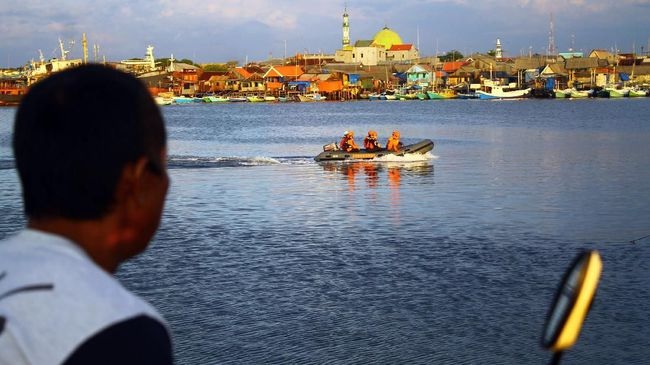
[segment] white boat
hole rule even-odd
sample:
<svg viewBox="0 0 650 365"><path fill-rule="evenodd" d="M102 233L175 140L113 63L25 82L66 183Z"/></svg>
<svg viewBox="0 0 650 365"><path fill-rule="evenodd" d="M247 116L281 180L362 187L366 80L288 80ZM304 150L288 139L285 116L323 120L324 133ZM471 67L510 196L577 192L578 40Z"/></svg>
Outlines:
<svg viewBox="0 0 650 365"><path fill-rule="evenodd" d="M270 95L266 95L265 97L264 95L264 101L269 102L275 102L277 100L274 96Z"/></svg>
<svg viewBox="0 0 650 365"><path fill-rule="evenodd" d="M570 93L570 97L573 98L586 98L592 95L593 90L581 90L571 89Z"/></svg>
<svg viewBox="0 0 650 365"><path fill-rule="evenodd" d="M174 99L169 97L157 96L153 98L157 104L158 105L171 105L174 101Z"/></svg>
<svg viewBox="0 0 650 365"><path fill-rule="evenodd" d="M486 87L488 91L481 90L477 90L476 93L479 97L479 99L507 99L522 98L527 97L531 90L531 88L520 90L511 90L510 86L498 85L492 85Z"/></svg>
<svg viewBox="0 0 650 365"><path fill-rule="evenodd" d="M304 94L306 95L299 94L298 97L301 102L323 101L326 100L326 97L321 95L318 93L314 93L310 94Z"/></svg>
<svg viewBox="0 0 650 365"><path fill-rule="evenodd" d="M265 101L264 97L256 95L250 95L245 98L250 102L263 102Z"/></svg>
<svg viewBox="0 0 650 365"><path fill-rule="evenodd" d="M214 103L225 102L229 101L228 100L228 98L221 96L207 96L202 99L206 102Z"/></svg>

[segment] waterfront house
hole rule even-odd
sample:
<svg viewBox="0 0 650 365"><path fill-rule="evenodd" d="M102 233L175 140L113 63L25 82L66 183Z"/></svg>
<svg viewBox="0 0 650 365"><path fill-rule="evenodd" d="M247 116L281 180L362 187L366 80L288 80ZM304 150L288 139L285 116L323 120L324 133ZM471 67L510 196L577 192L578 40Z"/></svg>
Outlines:
<svg viewBox="0 0 650 365"><path fill-rule="evenodd" d="M27 78L17 71L3 71L0 75L0 105L11 105L18 104L27 90Z"/></svg>
<svg viewBox="0 0 650 365"><path fill-rule="evenodd" d="M608 61L605 59L601 59L594 57L589 57L585 58L572 58L565 60L565 65L568 75L568 87L574 87L578 89L585 88L590 88L597 86L596 79L598 73L597 70L606 71L608 66ZM599 80L599 84L604 82Z"/></svg>
<svg viewBox="0 0 650 365"><path fill-rule="evenodd" d="M195 95L198 90L199 77L202 72L201 68L197 66L185 63L173 62L169 64L168 70L172 75L173 83L172 87L175 95L186 95L191 96Z"/></svg>
<svg viewBox="0 0 650 365"><path fill-rule="evenodd" d="M301 67L297 65L291 66L272 66L262 75L263 81L265 85L267 91L271 92L275 92L281 90L286 89L285 85L289 82L294 81L301 75L305 72Z"/></svg>
<svg viewBox="0 0 650 365"><path fill-rule="evenodd" d="M406 75L407 85L417 85L421 87L426 87L431 85L432 80L434 71L432 66L427 64L415 64L406 71Z"/></svg>
<svg viewBox="0 0 650 365"><path fill-rule="evenodd" d="M219 92L223 92L226 88L226 83L229 77L229 71L211 71L209 72L203 72L199 79L199 92L205 93L207 92L214 93Z"/></svg>
<svg viewBox="0 0 650 365"><path fill-rule="evenodd" d="M245 93L260 93L265 91L265 87L264 83L263 74L264 73L263 69L258 66L245 66L243 67L236 67L233 71L241 76L236 79L240 82L239 83L238 91Z"/></svg>
<svg viewBox="0 0 650 365"><path fill-rule="evenodd" d="M452 61L450 62L445 62L440 65L441 67L436 74L437 84L447 86L451 86L460 84L464 81L464 77L456 74L459 69L468 63L465 61Z"/></svg>
<svg viewBox="0 0 650 365"><path fill-rule="evenodd" d="M547 85L552 84L553 89L560 89L560 90L568 88L568 74L563 62L558 63L552 63L545 66L540 73L540 77L545 80L553 79L552 83L547 81Z"/></svg>
<svg viewBox="0 0 650 365"><path fill-rule="evenodd" d="M521 57L514 60L513 68L517 74L517 83L519 87L526 86L524 87L545 88L545 80L542 80L541 75L541 71L548 65L556 62L555 58L545 57L537 55L532 57Z"/></svg>
<svg viewBox="0 0 650 365"><path fill-rule="evenodd" d="M616 65L618 62L619 57L617 55L605 50L601 49L595 49L590 52L588 57L591 58L595 58L601 60L606 60L609 65Z"/></svg>

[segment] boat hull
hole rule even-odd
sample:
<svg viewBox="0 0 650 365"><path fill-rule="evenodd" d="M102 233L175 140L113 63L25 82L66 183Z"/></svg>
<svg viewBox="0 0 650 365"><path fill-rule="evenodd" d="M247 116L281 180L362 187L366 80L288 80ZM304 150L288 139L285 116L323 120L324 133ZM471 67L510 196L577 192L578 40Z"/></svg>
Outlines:
<svg viewBox="0 0 650 365"><path fill-rule="evenodd" d="M408 154L423 154L432 150L434 146L434 142L428 139L426 139L417 143L405 146L404 146L402 150L398 152L388 151L383 149L378 151L371 151L361 150L358 152L332 151L326 151L321 153L314 158L316 162L329 161L363 160L368 160L389 155L402 156Z"/></svg>
<svg viewBox="0 0 650 365"><path fill-rule="evenodd" d="M479 95L479 99L508 99L523 98L527 97L531 89L524 89L526 90L504 91L495 93L491 93L479 90L475 92Z"/></svg>

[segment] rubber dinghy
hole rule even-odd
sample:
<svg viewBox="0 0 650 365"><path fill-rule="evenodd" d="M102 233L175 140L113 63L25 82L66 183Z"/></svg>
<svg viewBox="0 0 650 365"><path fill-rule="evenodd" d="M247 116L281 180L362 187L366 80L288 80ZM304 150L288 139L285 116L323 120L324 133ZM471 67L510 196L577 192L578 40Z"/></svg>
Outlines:
<svg viewBox="0 0 650 365"><path fill-rule="evenodd" d="M400 151L396 152L383 149L375 151L371 151L361 150L357 152L347 152L340 150L334 150L331 148L337 144L330 144L323 147L325 151L321 153L314 158L316 162L327 161L361 160L369 160L377 157L381 157L389 155L403 156L409 154L423 154L432 150L434 146L433 141L426 139L414 144L404 146Z"/></svg>

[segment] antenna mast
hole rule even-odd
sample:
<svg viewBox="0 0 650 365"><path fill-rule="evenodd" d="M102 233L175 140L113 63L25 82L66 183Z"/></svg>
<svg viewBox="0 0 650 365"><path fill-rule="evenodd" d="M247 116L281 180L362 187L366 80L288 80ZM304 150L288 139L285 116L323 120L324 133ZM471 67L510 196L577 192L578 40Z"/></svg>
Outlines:
<svg viewBox="0 0 650 365"><path fill-rule="evenodd" d="M88 60L88 51L87 42L86 33L83 33L82 36L83 57L83 63L86 64Z"/></svg>
<svg viewBox="0 0 650 365"><path fill-rule="evenodd" d="M556 54L556 50L554 36L554 23L553 14L551 11L550 16L550 25L548 41L548 47L547 51L548 55L553 56Z"/></svg>

